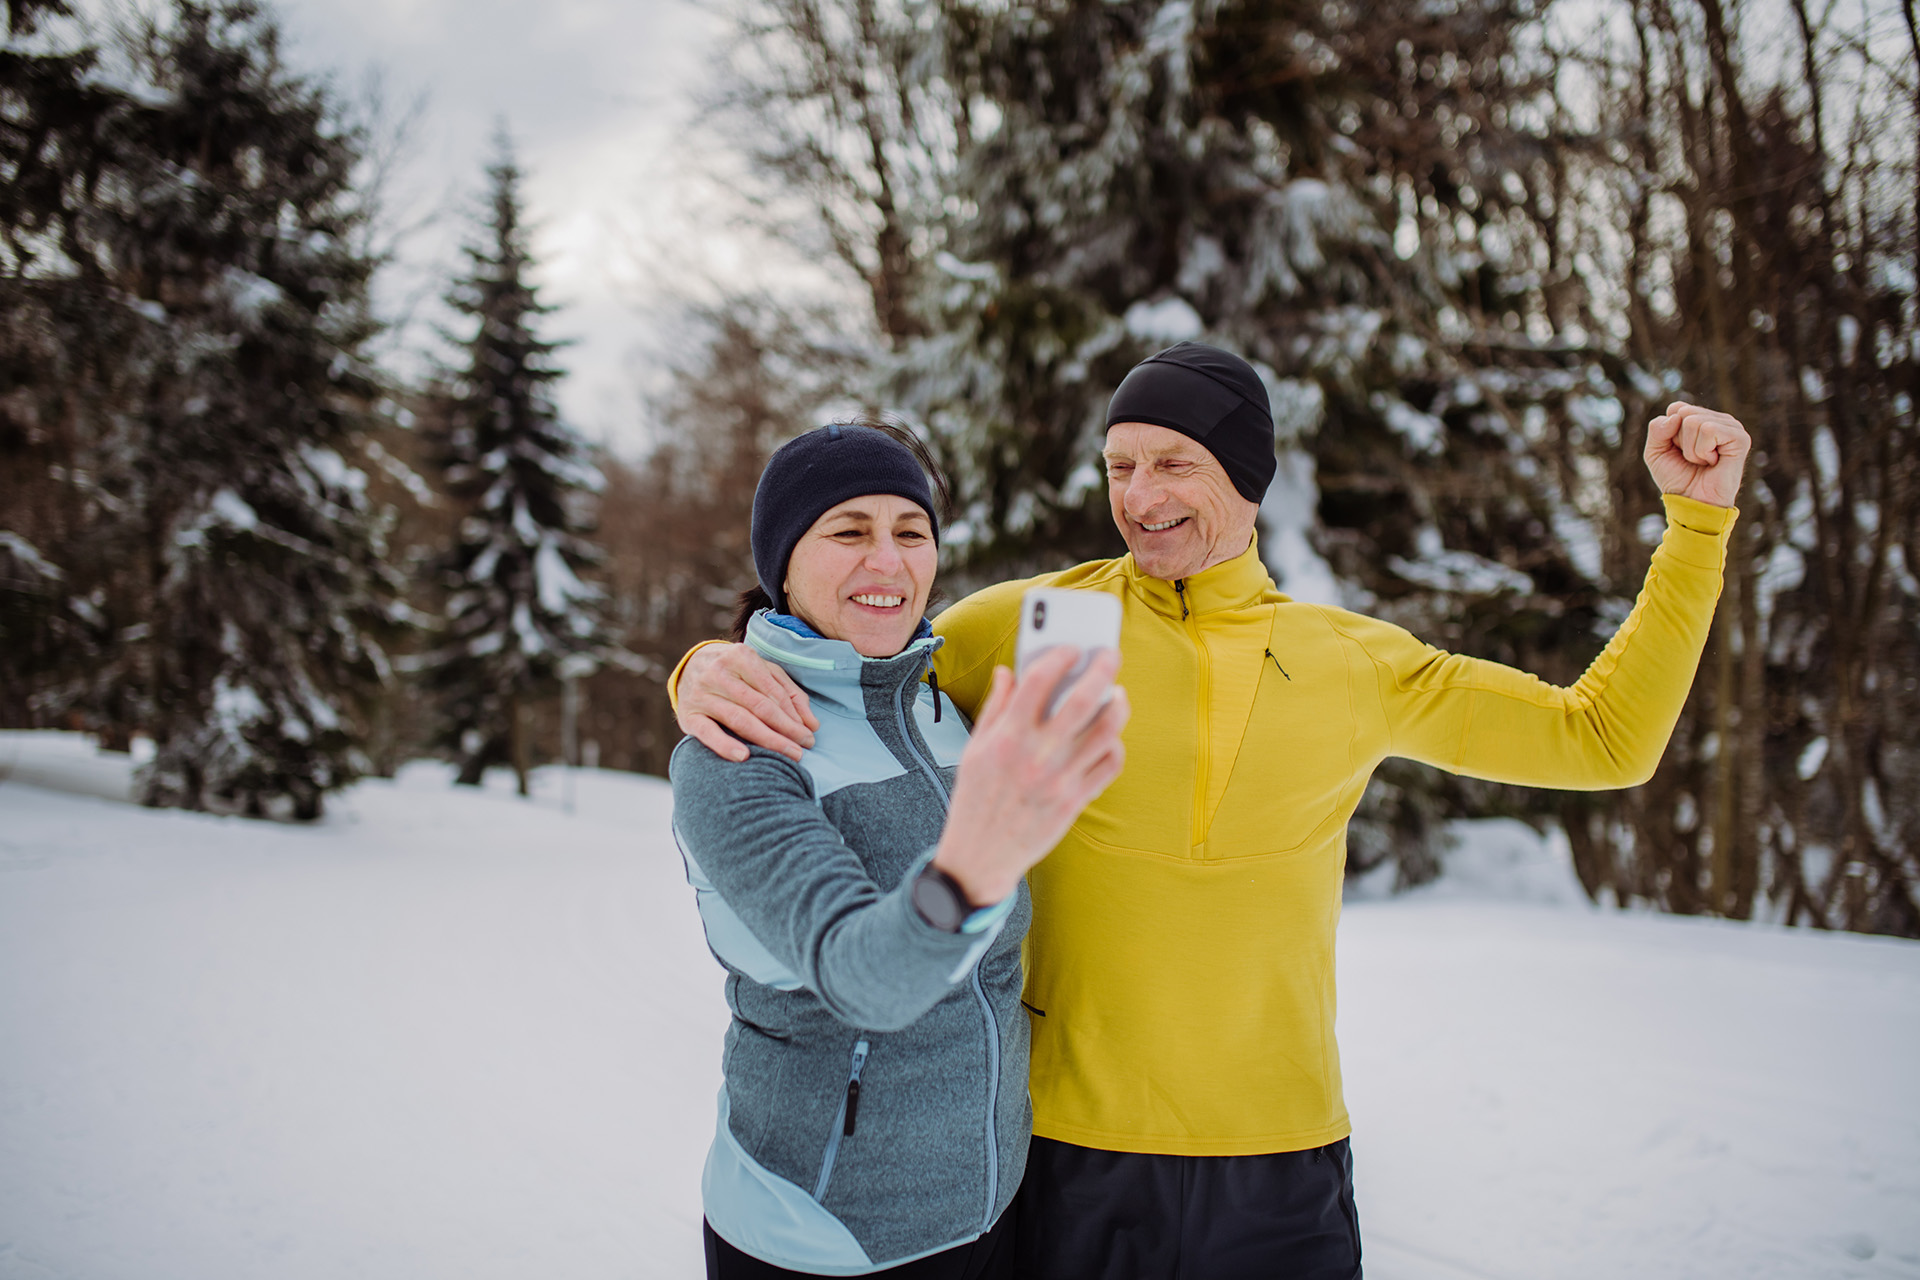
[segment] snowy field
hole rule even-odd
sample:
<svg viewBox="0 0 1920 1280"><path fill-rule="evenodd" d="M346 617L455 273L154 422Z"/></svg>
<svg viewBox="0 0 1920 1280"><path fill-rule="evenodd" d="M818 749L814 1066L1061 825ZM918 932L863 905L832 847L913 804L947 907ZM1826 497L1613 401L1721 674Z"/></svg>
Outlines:
<svg viewBox="0 0 1920 1280"><path fill-rule="evenodd" d="M601 772L541 775L535 800L452 789L445 769L423 764L335 799L325 821L307 828L139 809L125 803L127 765L72 735L0 733L0 1280L461 1280L698 1277L698 1171L710 1133L724 1005L668 831L669 793L661 781ZM1509 823L1472 824L1446 879L1414 896L1350 903L1341 933L1341 1029L1369 1280L1920 1277L1920 945L1591 910L1571 883L1562 851Z"/></svg>

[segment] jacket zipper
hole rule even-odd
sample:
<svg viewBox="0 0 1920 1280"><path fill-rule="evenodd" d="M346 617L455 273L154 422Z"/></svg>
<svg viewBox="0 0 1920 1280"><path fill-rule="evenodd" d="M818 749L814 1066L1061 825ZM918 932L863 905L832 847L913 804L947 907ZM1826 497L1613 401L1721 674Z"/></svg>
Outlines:
<svg viewBox="0 0 1920 1280"><path fill-rule="evenodd" d="M926 759L915 746L907 712L906 690L911 687L914 691L914 700L917 704L919 681L918 677L911 681L904 681L897 687L895 696L897 721L904 745L934 786L944 804L950 800L950 795L934 764Z"/></svg>
<svg viewBox="0 0 1920 1280"><path fill-rule="evenodd" d="M1192 816L1192 847L1198 847L1206 841L1206 804L1209 784L1210 742L1208 709L1210 705L1210 656L1206 647L1199 622L1190 616L1187 608L1183 581L1176 581L1176 589L1180 595L1182 606L1182 617L1196 652L1196 769Z"/></svg>
<svg viewBox="0 0 1920 1280"><path fill-rule="evenodd" d="M856 1042L852 1052L849 1079L827 1143L822 1166L813 1195L817 1203L823 1201L829 1185L843 1137L852 1136L855 1126L860 1088L860 1075L869 1051L869 1041L863 1038Z"/></svg>
<svg viewBox="0 0 1920 1280"><path fill-rule="evenodd" d="M971 975L971 985L981 1008L988 1032L988 1089L986 1115L987 1195L982 1233L992 1228L994 1206L997 1199L998 1158L996 1116L998 1087L1000 1072L1000 1053L998 1041L998 1025L980 980L979 966L976 962Z"/></svg>

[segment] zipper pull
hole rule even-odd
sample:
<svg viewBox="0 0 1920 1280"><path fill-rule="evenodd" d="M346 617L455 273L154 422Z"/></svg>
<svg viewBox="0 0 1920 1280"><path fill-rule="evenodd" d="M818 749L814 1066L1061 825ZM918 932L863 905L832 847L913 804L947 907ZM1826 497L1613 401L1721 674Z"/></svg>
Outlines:
<svg viewBox="0 0 1920 1280"><path fill-rule="evenodd" d="M1188 607L1184 592L1184 580L1175 580L1174 586L1180 601L1182 612L1181 616L1183 621L1187 619L1189 615Z"/></svg>
<svg viewBox="0 0 1920 1280"><path fill-rule="evenodd" d="M852 1056L850 1076L847 1088L843 1136L850 1136L854 1133L860 1092L860 1075L869 1050L869 1041L862 1039L856 1043Z"/></svg>
<svg viewBox="0 0 1920 1280"><path fill-rule="evenodd" d="M934 706L934 723L939 723L941 719L941 699L936 675L930 667L926 679L932 691Z"/></svg>
<svg viewBox="0 0 1920 1280"><path fill-rule="evenodd" d="M1272 660L1278 671L1291 683L1291 678L1269 647L1265 652L1265 656Z"/></svg>

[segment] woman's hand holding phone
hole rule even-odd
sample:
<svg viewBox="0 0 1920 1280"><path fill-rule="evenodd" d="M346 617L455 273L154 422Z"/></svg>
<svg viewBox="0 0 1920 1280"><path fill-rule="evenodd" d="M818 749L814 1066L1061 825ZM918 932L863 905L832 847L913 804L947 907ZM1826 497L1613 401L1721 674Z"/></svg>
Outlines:
<svg viewBox="0 0 1920 1280"><path fill-rule="evenodd" d="M959 884L975 907L995 904L1013 891L1026 871L1049 853L1085 807L1118 777L1125 760L1120 734L1131 712L1124 690L1113 683L1120 663L1117 648L1101 648L1082 666L1078 647L1058 644L1032 659L1018 679L1003 666L995 669L990 690L960 762L944 833L933 862Z"/></svg>

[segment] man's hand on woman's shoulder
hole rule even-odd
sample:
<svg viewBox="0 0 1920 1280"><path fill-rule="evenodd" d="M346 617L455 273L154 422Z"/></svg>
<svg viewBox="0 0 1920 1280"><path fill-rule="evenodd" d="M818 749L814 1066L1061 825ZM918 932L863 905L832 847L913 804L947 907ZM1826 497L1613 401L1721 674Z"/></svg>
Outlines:
<svg viewBox="0 0 1920 1280"><path fill-rule="evenodd" d="M685 660L677 681L675 701L676 719L681 730L723 758L737 762L747 759L749 742L798 761L820 723L810 709L808 697L781 667L764 659L747 644L710 643L695 650Z"/></svg>

